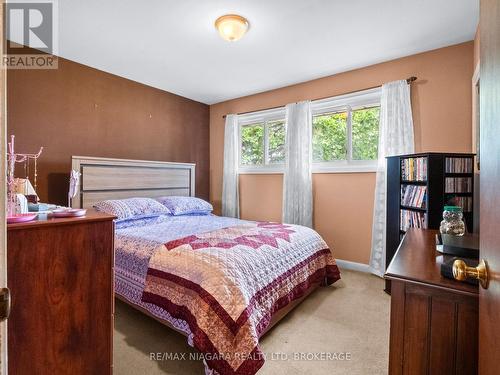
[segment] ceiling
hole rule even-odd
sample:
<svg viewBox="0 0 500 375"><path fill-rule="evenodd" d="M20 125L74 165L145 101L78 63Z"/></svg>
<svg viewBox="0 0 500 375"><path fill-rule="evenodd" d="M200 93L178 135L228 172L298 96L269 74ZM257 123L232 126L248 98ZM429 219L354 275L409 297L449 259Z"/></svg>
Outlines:
<svg viewBox="0 0 500 375"><path fill-rule="evenodd" d="M289 85L473 39L478 21L479 6L476 0L149 0L64 0L59 2L59 56L198 101L209 104ZM233 12L245 16L250 22L249 32L239 42L231 43L220 38L213 25L218 16Z"/></svg>

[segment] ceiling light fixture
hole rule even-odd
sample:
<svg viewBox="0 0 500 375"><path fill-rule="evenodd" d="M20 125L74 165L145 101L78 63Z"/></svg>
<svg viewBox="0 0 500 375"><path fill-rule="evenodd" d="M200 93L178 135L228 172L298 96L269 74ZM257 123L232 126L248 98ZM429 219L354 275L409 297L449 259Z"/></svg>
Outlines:
<svg viewBox="0 0 500 375"><path fill-rule="evenodd" d="M233 14L229 14L219 17L215 22L215 26L219 33L222 38L226 40L231 42L236 41L242 38L247 31L249 26L248 20L241 16Z"/></svg>

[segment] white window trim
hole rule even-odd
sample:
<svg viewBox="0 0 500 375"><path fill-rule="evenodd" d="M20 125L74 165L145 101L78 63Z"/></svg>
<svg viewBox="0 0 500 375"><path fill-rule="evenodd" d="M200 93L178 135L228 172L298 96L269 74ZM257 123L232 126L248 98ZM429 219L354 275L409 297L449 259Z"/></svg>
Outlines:
<svg viewBox="0 0 500 375"><path fill-rule="evenodd" d="M284 173L284 164L283 163L279 164L275 164L258 166L240 166L238 170L239 175L240 174L280 174Z"/></svg>
<svg viewBox="0 0 500 375"><path fill-rule="evenodd" d="M347 161L319 162L314 162L312 165L312 174L348 173L375 173L377 170L377 160L367 161L358 161L354 160L349 163ZM284 174L284 165L282 162L281 164L277 164L257 166L240 166L238 172L240 174Z"/></svg>
<svg viewBox="0 0 500 375"><path fill-rule="evenodd" d="M312 167L312 173L359 173L376 172L378 160L353 160L349 161L345 160L340 161L324 162L313 162Z"/></svg>
<svg viewBox="0 0 500 375"><path fill-rule="evenodd" d="M238 166L238 174L280 174L284 173L284 163L276 164L268 164L268 152L267 148L268 136L268 131L267 122L278 120L283 120L285 117L285 107L254 112L238 116L239 133ZM357 92L339 96L313 101L311 103L311 111L313 116L349 109L347 122L348 142L348 151L347 160L323 162L312 162L312 173L372 173L377 171L377 160L352 160L352 130L351 112L353 109L366 108L376 106L380 106L381 88L376 88ZM265 164L261 165L241 165L241 148L242 144L241 135L241 130L243 126L259 123L264 123L264 152Z"/></svg>
<svg viewBox="0 0 500 375"><path fill-rule="evenodd" d="M380 105L381 93L381 87L376 87L378 88L371 89L324 99L313 101L311 103L311 108L313 115L330 112L337 108L350 106L354 108L365 106L370 103L373 104Z"/></svg>
<svg viewBox="0 0 500 375"><path fill-rule="evenodd" d="M238 115L238 123L240 126L244 125L248 125L256 123L268 121L281 120L285 119L285 107L279 107L279 108L264 110L256 112L249 113L241 115Z"/></svg>

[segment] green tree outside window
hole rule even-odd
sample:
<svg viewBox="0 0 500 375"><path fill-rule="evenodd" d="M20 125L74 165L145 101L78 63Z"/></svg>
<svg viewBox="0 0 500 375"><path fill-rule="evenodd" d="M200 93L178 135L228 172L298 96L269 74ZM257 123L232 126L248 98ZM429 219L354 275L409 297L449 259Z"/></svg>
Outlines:
<svg viewBox="0 0 500 375"><path fill-rule="evenodd" d="M283 163L285 159L285 145L286 133L284 120L276 120L249 125L241 126L241 164L247 166ZM348 110L318 115L313 117L312 133L313 161L318 162L340 161L348 159ZM380 107L375 107L356 109L351 111L351 130L352 160L376 160L378 156L378 144ZM267 163L266 158L265 142L267 142ZM266 126L267 128L267 141L266 138Z"/></svg>
<svg viewBox="0 0 500 375"><path fill-rule="evenodd" d="M264 124L258 124L254 125L250 125L241 127L241 165L260 165L264 164Z"/></svg>
<svg viewBox="0 0 500 375"><path fill-rule="evenodd" d="M360 109L352 111L352 160L377 160L378 156L379 117L380 107L374 107L372 108Z"/></svg>

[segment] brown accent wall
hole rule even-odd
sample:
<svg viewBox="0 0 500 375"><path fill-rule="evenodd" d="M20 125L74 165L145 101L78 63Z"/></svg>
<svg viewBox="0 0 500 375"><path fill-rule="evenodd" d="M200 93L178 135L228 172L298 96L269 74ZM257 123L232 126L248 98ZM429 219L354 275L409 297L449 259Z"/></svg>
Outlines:
<svg viewBox="0 0 500 375"><path fill-rule="evenodd" d="M21 152L33 152L43 145L44 150L39 163L38 191L41 201L65 204L72 155L92 156L196 163L196 195L208 199L209 191L209 109L207 105L60 58L58 70L9 70L7 79L8 99L8 134L16 134L16 149ZM22 167L18 165L18 170L22 176Z"/></svg>
<svg viewBox="0 0 500 375"><path fill-rule="evenodd" d="M222 188L222 167L224 122L222 116L226 114L260 110L302 100L322 98L359 90L415 75L419 80L412 85L412 103L417 151L471 151L471 80L473 72L473 42L460 44L383 63L287 87L216 104L210 107L210 199L219 211ZM362 263L369 263L375 180L375 173L313 174L314 214L314 226L333 250L336 258ZM241 214L243 218L265 220L280 220L282 203L282 175L240 175Z"/></svg>

